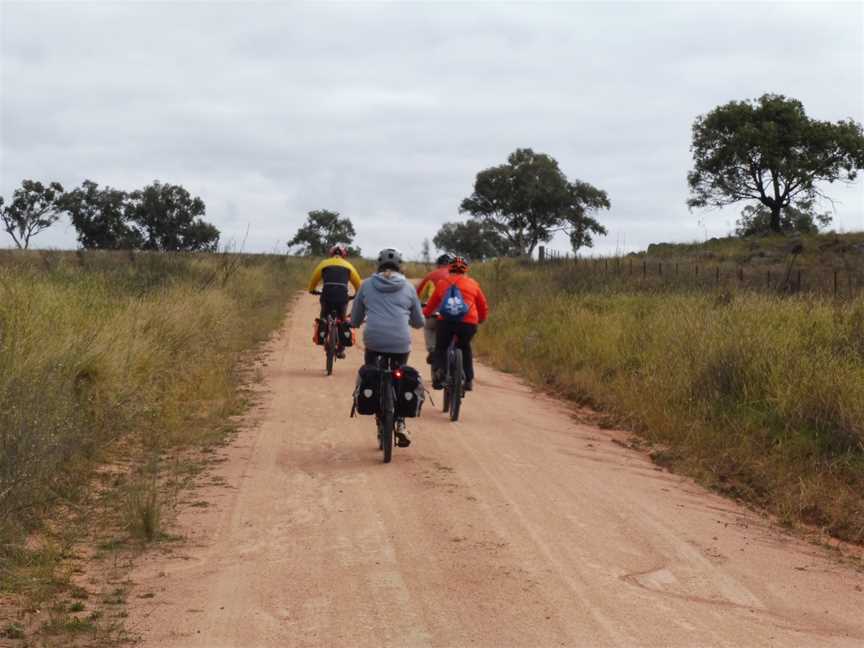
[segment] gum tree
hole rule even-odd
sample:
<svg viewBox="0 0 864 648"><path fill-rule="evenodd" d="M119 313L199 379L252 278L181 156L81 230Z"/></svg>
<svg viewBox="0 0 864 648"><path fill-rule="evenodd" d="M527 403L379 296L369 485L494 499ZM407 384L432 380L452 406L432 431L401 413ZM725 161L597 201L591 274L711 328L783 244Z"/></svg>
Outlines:
<svg viewBox="0 0 864 648"><path fill-rule="evenodd" d="M128 218L136 225L142 236L142 248L146 250L169 251L217 251L220 233L215 226L203 220L206 210L206 206L201 198L193 196L182 186L155 181L151 184L129 194Z"/></svg>
<svg viewBox="0 0 864 648"><path fill-rule="evenodd" d="M64 190L60 183L54 181L44 186L41 182L23 179L21 187L15 190L11 201L7 206L0 197L0 220L4 229L12 238L18 249L28 249L31 238L52 225L58 220L62 212L62 202Z"/></svg>
<svg viewBox="0 0 864 648"><path fill-rule="evenodd" d="M360 250L351 246L356 234L353 224L349 218L342 218L338 212L323 209L308 212L307 219L303 226L299 228L295 235L287 244L289 248L297 247L300 254L310 256L324 256L332 246L339 242L348 246L350 256L359 256Z"/></svg>
<svg viewBox="0 0 864 648"><path fill-rule="evenodd" d="M610 203L606 192L580 180L570 182L551 156L528 149L518 149L509 156L506 164L485 169L477 174L473 194L462 201L460 211L480 220L506 240L511 255L531 255L538 244L548 242L558 232L567 233L574 251L584 246L589 247L593 244L593 235L606 235L606 230L591 214L601 209L609 209Z"/></svg>
<svg viewBox="0 0 864 648"><path fill-rule="evenodd" d="M445 223L436 234L433 240L436 248L450 254L462 256L474 261L481 261L491 258L503 256L508 256L508 243L492 226L479 220L473 219L466 222L455 222Z"/></svg>
<svg viewBox="0 0 864 648"><path fill-rule="evenodd" d="M720 207L744 201L755 201L769 210L768 227L773 233L783 232L783 211L796 206L800 209L826 197L819 184L855 180L858 170L864 168L864 135L860 124L850 119L834 123L808 118L801 102L781 95L767 94L755 100L733 101L697 118L692 128L694 167L687 177L691 195L687 202L689 208Z"/></svg>

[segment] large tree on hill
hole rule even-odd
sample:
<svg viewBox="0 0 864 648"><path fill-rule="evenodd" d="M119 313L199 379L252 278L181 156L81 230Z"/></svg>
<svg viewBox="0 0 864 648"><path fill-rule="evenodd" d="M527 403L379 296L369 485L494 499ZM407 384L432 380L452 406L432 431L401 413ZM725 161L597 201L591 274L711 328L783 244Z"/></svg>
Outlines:
<svg viewBox="0 0 864 648"><path fill-rule="evenodd" d="M66 194L63 199L62 204L76 230L79 243L84 249L138 249L144 246L144 236L133 220L133 205L127 192L109 187L99 188L98 184L86 179L80 187Z"/></svg>
<svg viewBox="0 0 864 648"><path fill-rule="evenodd" d="M289 248L296 247L300 254L311 256L325 256L332 246L338 243L345 244L349 249L349 253L353 256L359 256L360 250L351 246L356 234L354 227L349 218L341 218L339 213L323 209L308 212L307 222L299 228L295 235L287 244Z"/></svg>
<svg viewBox="0 0 864 648"><path fill-rule="evenodd" d="M58 220L62 211L61 201L64 195L64 189L60 183L54 181L44 186L41 182L30 180L23 180L20 188L15 189L10 204L6 205L0 196L0 221L19 249L28 249L31 238L52 225Z"/></svg>
<svg viewBox="0 0 864 648"><path fill-rule="evenodd" d="M143 189L132 192L129 196L129 218L137 224L143 237L142 248L149 250L172 251L215 251L218 247L220 233L216 227L202 219L206 210L204 202L198 197L192 197L186 189L178 185L165 184L155 181Z"/></svg>
<svg viewBox="0 0 864 648"><path fill-rule="evenodd" d="M479 261L502 256L508 256L509 246L508 241L498 233L492 225L477 219L464 222L445 223L439 230L433 240L435 247L440 250L447 253L466 257L472 260Z"/></svg>
<svg viewBox="0 0 864 648"><path fill-rule="evenodd" d="M851 119L834 123L808 118L800 101L779 95L766 94L756 100L727 103L696 119L693 128L692 150L695 168L687 175L691 196L687 202L689 207L719 207L749 200L756 201L770 212L768 227L774 232L783 232L783 213L786 208L811 204L824 196L818 183L854 180L858 170L864 168L864 136L861 125Z"/></svg>
<svg viewBox="0 0 864 648"><path fill-rule="evenodd" d="M518 149L509 156L506 164L489 168L478 173L475 182L473 194L462 201L460 209L490 226L507 241L510 253L516 255L531 255L539 243L549 242L557 232L565 232L569 237L574 251L593 244L593 235L606 235L606 230L591 214L600 209L608 209L610 204L607 194L589 183L577 180L570 182L551 156L528 149Z"/></svg>

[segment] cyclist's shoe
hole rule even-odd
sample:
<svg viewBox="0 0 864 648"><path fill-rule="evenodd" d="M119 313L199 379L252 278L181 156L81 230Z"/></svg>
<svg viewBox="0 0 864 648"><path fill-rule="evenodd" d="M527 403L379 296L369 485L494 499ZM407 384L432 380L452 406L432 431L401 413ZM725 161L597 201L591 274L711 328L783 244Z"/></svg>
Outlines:
<svg viewBox="0 0 864 648"><path fill-rule="evenodd" d="M396 445L399 447L410 447L411 441L408 435L407 428L404 421L398 421L397 424L395 433L396 441Z"/></svg>
<svg viewBox="0 0 864 648"><path fill-rule="evenodd" d="M444 387L444 379L443 372L439 371L435 371L437 372L433 372L433 376L432 385L434 390L442 390Z"/></svg>
<svg viewBox="0 0 864 648"><path fill-rule="evenodd" d="M466 392L469 391L473 391L473 380L466 380L464 384L464 389Z"/></svg>
<svg viewBox="0 0 864 648"><path fill-rule="evenodd" d="M344 348L342 349L338 349L336 353L336 357L340 359L345 359L346 357L346 353Z"/></svg>
<svg viewBox="0 0 864 648"><path fill-rule="evenodd" d="M431 365L433 364L434 354L433 352L429 352L427 355L426 360L427 364Z"/></svg>

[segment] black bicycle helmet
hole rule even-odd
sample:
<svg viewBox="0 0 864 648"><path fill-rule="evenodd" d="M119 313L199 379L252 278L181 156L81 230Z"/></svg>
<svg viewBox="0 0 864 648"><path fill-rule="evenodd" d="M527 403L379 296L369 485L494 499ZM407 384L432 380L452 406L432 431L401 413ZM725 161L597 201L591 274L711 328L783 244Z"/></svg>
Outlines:
<svg viewBox="0 0 864 648"><path fill-rule="evenodd" d="M378 256L378 263L379 269L384 269L391 268L397 270L397 271L401 269L403 258L401 252L394 248L388 248L381 250Z"/></svg>
<svg viewBox="0 0 864 648"><path fill-rule="evenodd" d="M452 260L452 256L446 253L439 256L436 260L436 266L442 266L449 265Z"/></svg>

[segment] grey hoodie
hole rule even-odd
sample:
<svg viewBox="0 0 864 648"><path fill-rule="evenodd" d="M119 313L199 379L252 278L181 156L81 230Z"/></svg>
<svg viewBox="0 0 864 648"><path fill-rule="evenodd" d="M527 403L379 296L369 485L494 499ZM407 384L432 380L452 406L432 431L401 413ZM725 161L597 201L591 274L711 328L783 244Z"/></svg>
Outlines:
<svg viewBox="0 0 864 648"><path fill-rule="evenodd" d="M414 328L422 328L425 322L420 303L414 288L401 273L391 271L378 272L369 279L364 280L354 301L351 316L351 326L358 329L365 319L366 325L363 338L366 349L386 353L409 353L411 348L411 338L409 325Z"/></svg>

